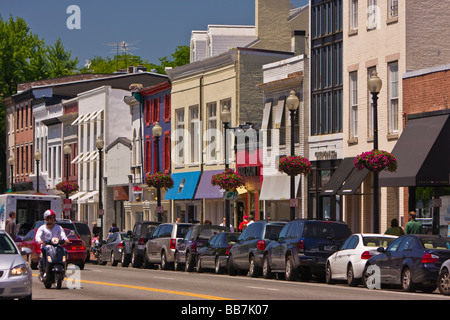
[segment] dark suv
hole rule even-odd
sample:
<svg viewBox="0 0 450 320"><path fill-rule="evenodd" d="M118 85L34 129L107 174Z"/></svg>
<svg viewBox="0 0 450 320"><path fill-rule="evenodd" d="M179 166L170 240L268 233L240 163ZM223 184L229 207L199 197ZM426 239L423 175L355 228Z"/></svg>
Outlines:
<svg viewBox="0 0 450 320"><path fill-rule="evenodd" d="M237 241L231 248L228 263L228 271L230 275L235 275L240 271L248 271L248 275L253 277L258 276L261 272L263 264L263 254L265 249L273 239L278 238L278 235L287 222L258 221L248 225L244 232L239 237Z"/></svg>
<svg viewBox="0 0 450 320"><path fill-rule="evenodd" d="M154 231L161 222L149 221L140 221L135 223L133 230L133 232L129 231L130 239L125 241L124 242L124 254L122 254L122 266L127 267L131 261L132 266L136 268L140 268L144 261L145 244L148 240Z"/></svg>
<svg viewBox="0 0 450 320"><path fill-rule="evenodd" d="M263 277L270 278L273 273L279 273L284 274L286 280L292 281L297 279L300 275L303 280L309 280L314 273L322 282L325 278L325 264L328 257L338 249L351 234L349 227L345 223L333 221L309 220L296 220L290 222L284 226L279 235L277 241L273 241L266 249L264 254L263 269Z"/></svg>
<svg viewBox="0 0 450 320"><path fill-rule="evenodd" d="M197 256L197 250L207 243L215 234L223 232L228 232L230 231L228 227L225 227L213 225L193 225L187 232L184 238L178 245L175 252L175 265L174 263L175 270L181 270L184 263L186 272L192 272L196 264Z"/></svg>

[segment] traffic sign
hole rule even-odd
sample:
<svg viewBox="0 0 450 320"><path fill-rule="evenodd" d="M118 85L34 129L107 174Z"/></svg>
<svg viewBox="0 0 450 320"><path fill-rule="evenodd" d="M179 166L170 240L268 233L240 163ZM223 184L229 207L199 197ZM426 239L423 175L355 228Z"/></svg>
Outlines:
<svg viewBox="0 0 450 320"><path fill-rule="evenodd" d="M294 198L296 199L290 199L289 204L290 202L290 207L298 207L298 198Z"/></svg>

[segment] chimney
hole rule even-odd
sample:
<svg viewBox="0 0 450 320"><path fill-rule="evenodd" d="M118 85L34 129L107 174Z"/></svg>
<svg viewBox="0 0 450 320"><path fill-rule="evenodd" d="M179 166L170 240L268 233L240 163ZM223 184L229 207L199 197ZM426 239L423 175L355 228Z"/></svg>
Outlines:
<svg viewBox="0 0 450 320"><path fill-rule="evenodd" d="M306 53L306 31L304 30L294 30L296 31L292 31L291 44L291 51L295 53L295 55L301 55Z"/></svg>

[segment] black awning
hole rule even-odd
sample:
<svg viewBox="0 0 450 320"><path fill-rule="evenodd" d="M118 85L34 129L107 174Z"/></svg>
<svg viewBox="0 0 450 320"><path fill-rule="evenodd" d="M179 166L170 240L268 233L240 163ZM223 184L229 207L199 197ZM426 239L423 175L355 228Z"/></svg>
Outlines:
<svg viewBox="0 0 450 320"><path fill-rule="evenodd" d="M355 168L354 167L352 171L350 174L339 189L337 193L337 194L342 195L351 195L356 193L359 188L361 184L369 173L369 170L365 168L361 170L359 170Z"/></svg>
<svg viewBox="0 0 450 320"><path fill-rule="evenodd" d="M320 195L329 195L327 196L335 195L344 182L350 174L354 167L353 162L356 157L352 157L343 159L329 181L324 187Z"/></svg>
<svg viewBox="0 0 450 320"><path fill-rule="evenodd" d="M401 136L391 153L396 157L398 165L397 171L393 173L385 172L380 172L380 186L386 187L431 186L449 186L450 162L450 114L444 112L427 116L409 119Z"/></svg>

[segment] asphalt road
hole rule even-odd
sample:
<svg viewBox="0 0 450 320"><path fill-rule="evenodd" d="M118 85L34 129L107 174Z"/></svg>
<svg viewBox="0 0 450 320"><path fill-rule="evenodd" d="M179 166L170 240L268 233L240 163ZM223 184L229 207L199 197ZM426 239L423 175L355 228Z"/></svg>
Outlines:
<svg viewBox="0 0 450 320"><path fill-rule="evenodd" d="M79 272L67 271L68 279L64 282L62 290L44 288L37 278L37 270L33 271L33 300L141 300L192 301L239 300L241 304L246 301L299 300L444 300L450 300L436 291L430 294L420 293L406 293L396 289L376 290L371 290L361 287L353 288L343 284L331 285L314 282L291 282L279 280L270 280L240 276L233 277L226 275L218 275L206 272L201 274L195 273L127 268L107 266L100 266L93 264L86 264L85 269Z"/></svg>

